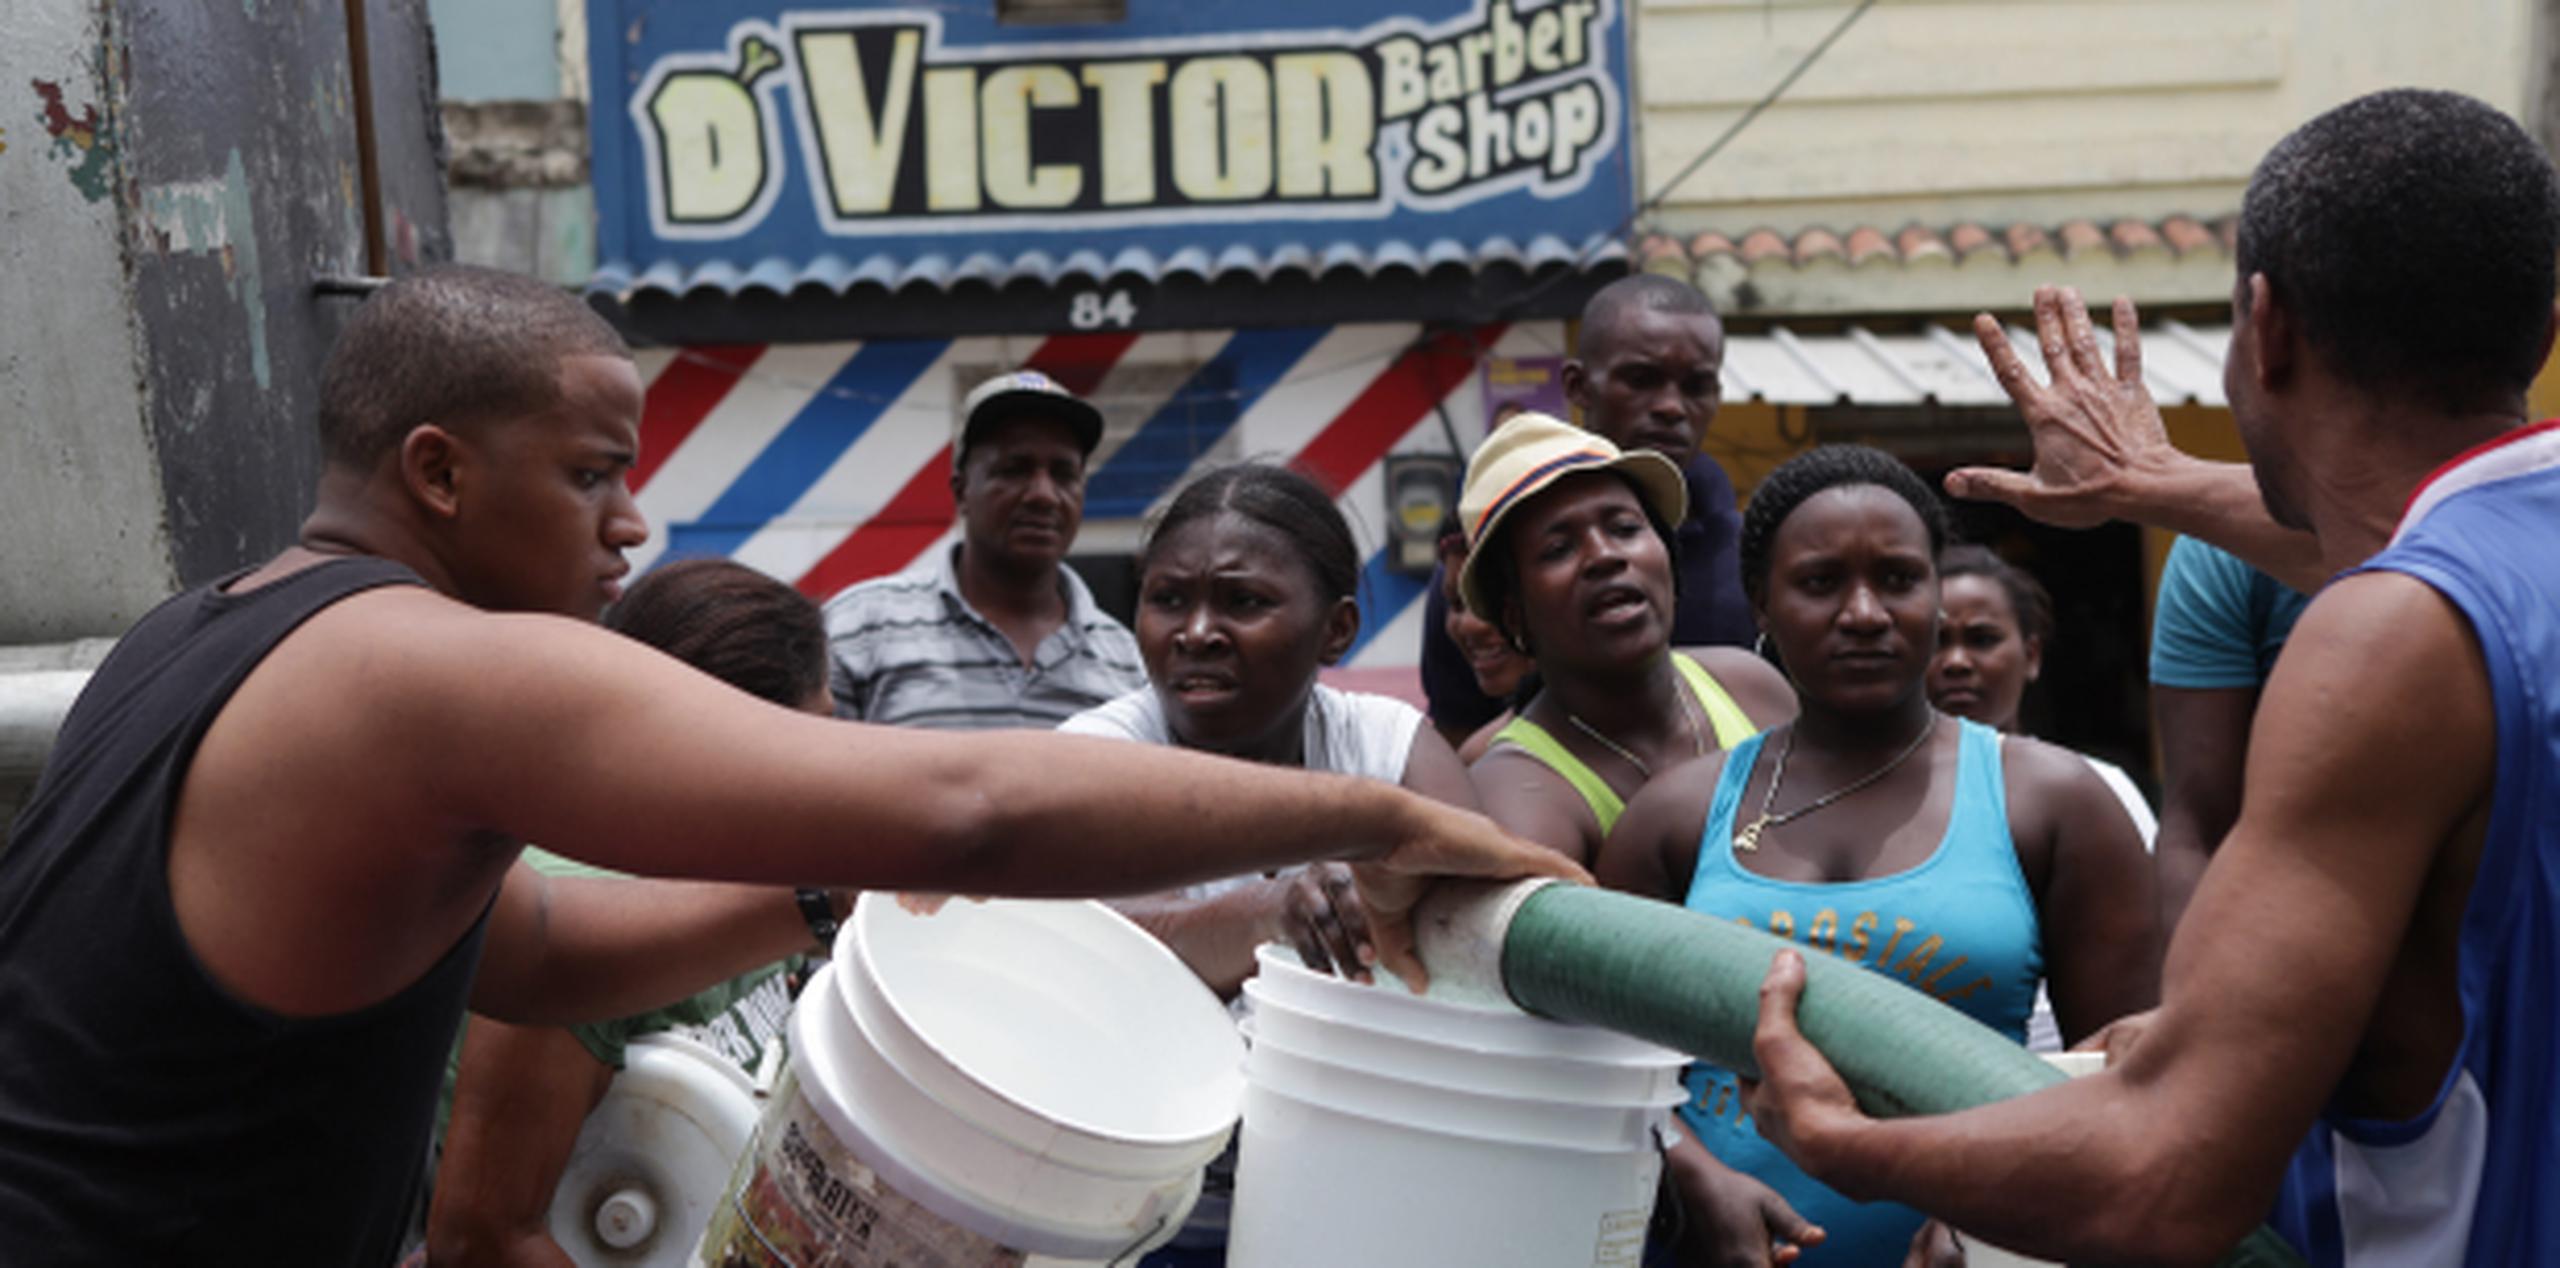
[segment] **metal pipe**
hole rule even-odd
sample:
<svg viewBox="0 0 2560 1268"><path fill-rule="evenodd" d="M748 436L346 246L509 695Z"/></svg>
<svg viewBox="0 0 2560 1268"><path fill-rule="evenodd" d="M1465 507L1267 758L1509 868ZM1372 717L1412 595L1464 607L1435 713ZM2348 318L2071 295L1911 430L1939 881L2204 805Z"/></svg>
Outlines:
<svg viewBox="0 0 2560 1268"><path fill-rule="evenodd" d="M356 136L359 184L364 232L364 272L378 277L387 273L387 242L384 225L371 72L366 0L345 0L344 9L347 33L352 112Z"/></svg>
<svg viewBox="0 0 2560 1268"><path fill-rule="evenodd" d="M63 669L0 675L0 798L32 785L52 750L56 736L73 703L92 675L85 669Z"/></svg>

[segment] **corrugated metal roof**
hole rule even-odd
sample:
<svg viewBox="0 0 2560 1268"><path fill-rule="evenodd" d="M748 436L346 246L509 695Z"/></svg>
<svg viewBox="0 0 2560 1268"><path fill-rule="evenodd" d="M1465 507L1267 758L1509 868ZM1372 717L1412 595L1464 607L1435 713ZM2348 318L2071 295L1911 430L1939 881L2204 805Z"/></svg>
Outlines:
<svg viewBox="0 0 2560 1268"><path fill-rule="evenodd" d="M688 268L676 262L603 261L588 287L626 297L648 291L683 297L706 291L731 296L758 290L782 295L810 287L843 295L865 287L894 292L916 286L947 290L968 282L999 288L1024 281L1053 286L1073 280L1096 284L1129 277L1150 283L1182 278L1211 282L1235 275L1266 281L1289 272L1317 278L1346 269L1366 279L1397 271L1420 275L1453 266L1477 271L1499 263L1531 272L1558 264L1592 267L1627 259L1625 243L1601 234L1577 244L1547 233L1520 241L1497 235L1472 244L1456 239L1304 242L1263 249L1241 243L1215 252L1195 245L1161 254L1136 245L1110 254L1090 249L1023 250L1008 256L992 253L902 255L883 252L854 258L830 252L802 261L775 255L744 262L712 261Z"/></svg>
<svg viewBox="0 0 2560 1268"><path fill-rule="evenodd" d="M1854 324L1838 334L1803 334L1785 326L1727 337L1723 375L1724 400L1794 405L2005 407L2010 405L1973 335L1933 324L1916 333L1879 334ZM2175 320L2146 326L2142 338L2143 373L2154 399L2163 405L2227 406L2222 384L2223 353L2230 333L2226 327L2196 328ZM2007 335L2024 362L2042 379L2046 373L2035 333L2027 327L2009 326ZM2113 333L2102 327L2096 332L2106 356L2113 358Z"/></svg>

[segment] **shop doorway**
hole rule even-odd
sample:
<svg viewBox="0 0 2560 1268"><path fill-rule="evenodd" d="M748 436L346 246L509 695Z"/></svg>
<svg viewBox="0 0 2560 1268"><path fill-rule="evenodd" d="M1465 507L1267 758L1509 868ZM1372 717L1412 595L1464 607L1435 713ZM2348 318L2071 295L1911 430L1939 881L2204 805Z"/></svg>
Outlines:
<svg viewBox="0 0 2560 1268"><path fill-rule="evenodd" d="M2121 521L2088 530L2064 530L2040 524L2003 505L1948 499L1950 522L1956 539L1985 545L2039 579L2053 598L2055 629L2044 650L2042 675L2024 698L2020 718L2021 731L2117 764L2154 796L2147 697L2148 606L2141 530ZM1945 472L1965 463L1940 461L1914 467L1935 486L1942 487Z"/></svg>

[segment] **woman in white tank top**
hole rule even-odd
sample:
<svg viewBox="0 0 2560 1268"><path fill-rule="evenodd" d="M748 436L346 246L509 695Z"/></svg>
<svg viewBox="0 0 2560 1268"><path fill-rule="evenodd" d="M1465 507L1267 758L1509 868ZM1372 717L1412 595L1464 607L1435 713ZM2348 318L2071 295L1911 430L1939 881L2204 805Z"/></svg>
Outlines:
<svg viewBox="0 0 2560 1268"><path fill-rule="evenodd" d="M1134 624L1150 685L1070 718L1060 730L1188 747L1249 760L1386 780L1451 804L1475 809L1474 793L1454 753L1413 706L1388 697L1335 690L1317 681L1318 670L1346 655L1359 630L1357 547L1332 498L1301 473L1270 463L1244 463L1209 471L1184 486L1152 525L1141 549L1139 603ZM1272 876L1238 876L1117 905L1168 944L1222 997L1233 998L1254 969L1253 949L1266 941L1288 941L1310 966L1365 979L1375 954L1346 867L1322 863Z"/></svg>

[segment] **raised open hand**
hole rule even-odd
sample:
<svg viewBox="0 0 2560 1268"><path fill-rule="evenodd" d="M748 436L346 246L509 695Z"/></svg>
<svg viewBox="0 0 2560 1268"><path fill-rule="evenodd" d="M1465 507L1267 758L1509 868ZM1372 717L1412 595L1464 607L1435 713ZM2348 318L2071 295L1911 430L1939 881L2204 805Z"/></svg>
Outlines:
<svg viewBox="0 0 2560 1268"><path fill-rule="evenodd" d="M2051 382L2039 385L1992 315L1977 315L1974 328L1998 381L2020 409L2034 447L2033 465L2025 472L1973 467L1950 472L1945 487L1954 496L2003 502L2040 521L2066 528L2087 528L2127 515L2139 502L2134 490L2142 478L2184 459L2168 440L2165 425L2143 381L2138 320L2132 301L2120 297L2113 303L2114 355L2111 365L2100 347L2083 301L2075 290L2044 285L2035 294L2034 309L2040 346Z"/></svg>

